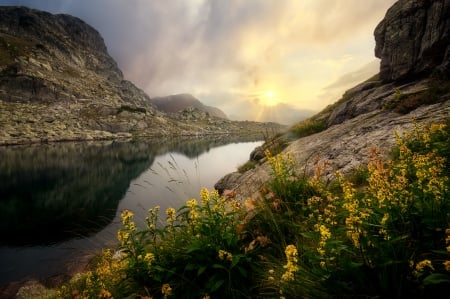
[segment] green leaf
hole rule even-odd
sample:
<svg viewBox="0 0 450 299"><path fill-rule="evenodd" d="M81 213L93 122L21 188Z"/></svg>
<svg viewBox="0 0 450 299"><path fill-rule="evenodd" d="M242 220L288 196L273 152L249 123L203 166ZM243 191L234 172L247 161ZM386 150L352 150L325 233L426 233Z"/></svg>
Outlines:
<svg viewBox="0 0 450 299"><path fill-rule="evenodd" d="M216 269L220 269L227 270L227 268L222 265L218 264L213 264L212 267Z"/></svg>
<svg viewBox="0 0 450 299"><path fill-rule="evenodd" d="M216 281L212 284L210 288L210 292L213 292L219 289L225 282L225 280L218 280Z"/></svg>
<svg viewBox="0 0 450 299"><path fill-rule="evenodd" d="M443 274L437 273L433 273L425 278L422 282L426 285L431 285L443 283L450 283L450 275Z"/></svg>
<svg viewBox="0 0 450 299"><path fill-rule="evenodd" d="M185 270L188 271L192 270L196 268L196 265L192 264L188 263L190 264L188 264L185 266Z"/></svg>
<svg viewBox="0 0 450 299"><path fill-rule="evenodd" d="M248 274L246 270L244 269L246 268L240 267L236 268L238 269L240 273L243 277L247 278Z"/></svg>
<svg viewBox="0 0 450 299"><path fill-rule="evenodd" d="M232 260L231 267L232 268L238 264L240 260L241 256L242 255L235 255Z"/></svg>
<svg viewBox="0 0 450 299"><path fill-rule="evenodd" d="M197 274L197 276L199 276L203 273L204 273L207 268L207 266L202 266L198 269Z"/></svg>
<svg viewBox="0 0 450 299"><path fill-rule="evenodd" d="M308 238L317 238L317 233L313 232L302 232L300 233L303 237Z"/></svg>

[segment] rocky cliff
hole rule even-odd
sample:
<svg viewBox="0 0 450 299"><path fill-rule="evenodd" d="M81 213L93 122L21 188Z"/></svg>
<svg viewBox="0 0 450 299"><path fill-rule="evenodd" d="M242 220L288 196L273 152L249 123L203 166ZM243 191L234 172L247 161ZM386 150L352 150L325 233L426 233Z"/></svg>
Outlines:
<svg viewBox="0 0 450 299"><path fill-rule="evenodd" d="M53 101L74 100L78 98L92 99L114 103L115 101L132 102L145 105L146 97L124 81L122 74L114 61L108 54L103 39L97 31L82 21L69 15L54 15L21 7L7 7L0 10L0 28L2 52L2 58L0 86L2 93L2 100L11 102L16 101L26 102L35 101ZM127 93L134 96L126 96Z"/></svg>
<svg viewBox="0 0 450 299"><path fill-rule="evenodd" d="M146 94L132 83L124 79L123 75L116 63L109 55L103 39L95 29L81 20L72 16L60 14L56 15L23 7L0 7L0 145L53 141L105 139L142 136L222 134L234 134L281 129L275 124L229 122L217 124L214 115L197 122L173 118L155 108Z"/></svg>
<svg viewBox="0 0 450 299"><path fill-rule="evenodd" d="M375 55L381 59L380 79L387 81L416 78L418 76L426 76L433 72L448 74L450 67L450 0L422 0L418 1L400 0L393 5L387 12L386 16L375 29L375 38L376 42Z"/></svg>
<svg viewBox="0 0 450 299"><path fill-rule="evenodd" d="M289 144L282 153L291 153L296 161L296 167L299 172L311 172L314 160L328 160L331 166L325 175L331 176L336 169L346 173L366 162L371 148L378 147L384 155L388 154L395 142L395 131L401 132L410 128L414 120L419 123L435 123L450 121L450 94L449 49L449 16L450 0L427 1L423 0L400 0L389 9L385 17L375 29L376 53L381 59L380 74L347 91L340 100L306 121L306 123L317 123L323 126L324 130L312 135L289 141L287 135L280 137ZM256 167L242 174L237 172L225 176L214 186L221 191L228 189L233 189L241 200L252 196L257 197L260 189L269 179L270 168L263 157ZM261 152L265 147L272 148L273 144L266 144L263 148L254 150ZM252 153L251 157L262 158L262 154Z"/></svg>

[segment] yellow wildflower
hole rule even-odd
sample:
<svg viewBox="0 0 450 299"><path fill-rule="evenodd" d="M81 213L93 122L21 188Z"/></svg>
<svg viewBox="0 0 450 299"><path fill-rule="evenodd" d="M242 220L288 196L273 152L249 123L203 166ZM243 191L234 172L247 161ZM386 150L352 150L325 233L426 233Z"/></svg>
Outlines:
<svg viewBox="0 0 450 299"><path fill-rule="evenodd" d="M169 224L173 224L173 223L176 219L176 210L174 208L170 207L166 210L167 220L167 221Z"/></svg>
<svg viewBox="0 0 450 299"><path fill-rule="evenodd" d="M192 200L188 200L186 203L187 206L191 209L195 208L197 205L197 200L195 199L190 199Z"/></svg>
<svg viewBox="0 0 450 299"><path fill-rule="evenodd" d="M288 245L285 250L285 254L287 259L287 263L284 267L287 271L282 275L281 279L284 281L290 281L294 280L294 273L299 269L297 265L298 259L298 253L297 248L293 245Z"/></svg>
<svg viewBox="0 0 450 299"><path fill-rule="evenodd" d="M204 206L205 206L209 203L210 197L209 192L207 188L202 188L200 192L200 198L203 205Z"/></svg>
<svg viewBox="0 0 450 299"><path fill-rule="evenodd" d="M220 260L223 260L232 261L233 255L230 253L224 250L219 250L218 252L218 256Z"/></svg>
<svg viewBox="0 0 450 299"><path fill-rule="evenodd" d="M111 294L108 290L104 289L102 289L98 295L98 298L111 298L112 295Z"/></svg>
<svg viewBox="0 0 450 299"><path fill-rule="evenodd" d="M448 270L450 273L450 260L447 260L443 263L447 272Z"/></svg>
<svg viewBox="0 0 450 299"><path fill-rule="evenodd" d="M133 218L134 214L130 211L126 209L121 213L122 223L122 224L127 225L125 224L129 223L130 219Z"/></svg>
<svg viewBox="0 0 450 299"><path fill-rule="evenodd" d="M429 269L434 270L434 268L430 260L426 259L425 259L416 264L416 268L415 266L416 271L421 272L426 268L431 268Z"/></svg>
<svg viewBox="0 0 450 299"><path fill-rule="evenodd" d="M148 252L148 254L147 252L144 258L144 261L146 261L149 267L153 261L154 261L155 257L153 253Z"/></svg>
<svg viewBox="0 0 450 299"><path fill-rule="evenodd" d="M171 289L170 284L166 283L167 284L163 284L162 287L161 291L165 298L171 295L172 291L172 287Z"/></svg>

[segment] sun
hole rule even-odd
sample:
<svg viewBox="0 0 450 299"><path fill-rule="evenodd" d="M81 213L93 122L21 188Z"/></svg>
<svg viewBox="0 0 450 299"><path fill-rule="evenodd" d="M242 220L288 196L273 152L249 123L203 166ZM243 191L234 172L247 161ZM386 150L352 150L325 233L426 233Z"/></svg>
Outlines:
<svg viewBox="0 0 450 299"><path fill-rule="evenodd" d="M273 90L267 90L263 92L261 98L263 104L267 106L276 106L280 101L276 94Z"/></svg>

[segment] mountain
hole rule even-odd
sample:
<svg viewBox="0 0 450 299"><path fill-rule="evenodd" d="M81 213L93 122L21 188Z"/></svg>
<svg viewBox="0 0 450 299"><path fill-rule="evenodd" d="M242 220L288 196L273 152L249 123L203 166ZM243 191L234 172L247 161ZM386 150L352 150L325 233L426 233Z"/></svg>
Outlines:
<svg viewBox="0 0 450 299"><path fill-rule="evenodd" d="M196 98L190 94L178 94L162 97L157 97L150 99L151 102L157 109L166 113L176 113L181 111L189 107L197 108L198 110L209 113L209 115L220 118L224 119L228 119L225 113L218 108L205 105Z"/></svg>
<svg viewBox="0 0 450 299"><path fill-rule="evenodd" d="M53 15L49 13L28 9L24 7L0 7L0 48L2 54L0 58L0 84L2 100L9 102L38 102L75 101L79 99L90 99L97 104L118 105L123 104L144 106L150 113L155 114L154 109L147 104L148 96L130 82L125 80L115 61L109 56L103 39L96 30L79 19L68 15Z"/></svg>
<svg viewBox="0 0 450 299"><path fill-rule="evenodd" d="M0 145L35 143L57 141L110 139L146 136L200 135L217 134L246 134L280 130L284 127L274 123L234 122L226 120L220 112L212 108L199 106L202 109L208 110L209 115L189 114L185 116L170 115L160 111L152 104L149 96L131 82L126 80L113 58L109 55L104 41L99 32L78 18L64 14L53 14L24 7L15 7L1 6L0 11Z"/></svg>
<svg viewBox="0 0 450 299"><path fill-rule="evenodd" d="M398 0L387 12L384 18L374 30L376 44L375 53L381 60L379 74L345 92L342 98L319 113L293 126L290 132L255 149L251 155L251 160L256 167L243 173L234 172L225 176L214 186L220 191L227 189L234 190L239 199L257 198L262 186L270 179L270 167L263 157L265 148L271 150L282 144L287 144L282 153L290 153L296 162L295 168L298 173L313 173L314 160L322 161L327 160L332 167L323 171L330 179L336 169L345 174L362 164L366 164L372 147L378 148L384 156L388 155L395 142L395 133L411 129L414 119L418 125L433 123L450 123L450 0L425 1L421 0ZM291 135L309 128L320 128L299 138Z"/></svg>

